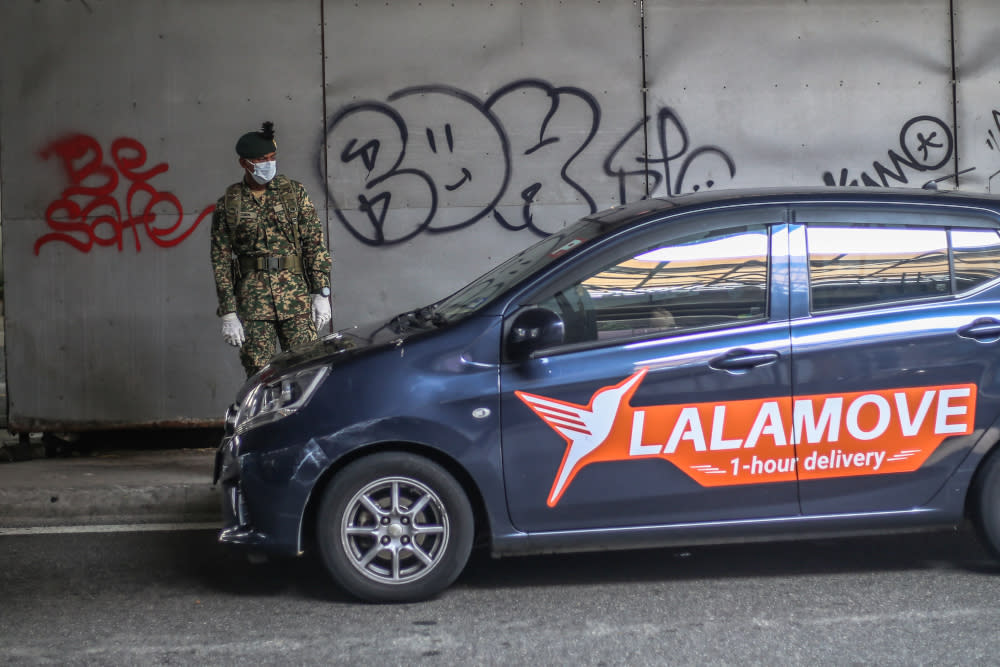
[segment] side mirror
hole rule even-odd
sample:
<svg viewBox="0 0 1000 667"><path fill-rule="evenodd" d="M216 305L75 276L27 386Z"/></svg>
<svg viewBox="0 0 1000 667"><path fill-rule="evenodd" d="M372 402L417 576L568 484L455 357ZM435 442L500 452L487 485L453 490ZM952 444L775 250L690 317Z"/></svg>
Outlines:
<svg viewBox="0 0 1000 667"><path fill-rule="evenodd" d="M515 315L508 332L506 341L507 357L513 361L523 361L529 358L537 350L560 345L565 342L565 325L561 317L551 310L539 307L530 307Z"/></svg>

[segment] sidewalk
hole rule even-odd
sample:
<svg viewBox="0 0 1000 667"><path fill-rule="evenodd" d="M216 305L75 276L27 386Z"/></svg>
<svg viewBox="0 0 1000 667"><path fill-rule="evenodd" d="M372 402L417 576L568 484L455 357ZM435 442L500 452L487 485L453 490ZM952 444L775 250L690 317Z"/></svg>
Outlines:
<svg viewBox="0 0 1000 667"><path fill-rule="evenodd" d="M96 449L92 452L62 457L45 457L45 447L33 441L30 460L0 463L0 529L9 528L145 523L218 523L220 519L219 490L212 485L214 449L205 447L168 449Z"/></svg>

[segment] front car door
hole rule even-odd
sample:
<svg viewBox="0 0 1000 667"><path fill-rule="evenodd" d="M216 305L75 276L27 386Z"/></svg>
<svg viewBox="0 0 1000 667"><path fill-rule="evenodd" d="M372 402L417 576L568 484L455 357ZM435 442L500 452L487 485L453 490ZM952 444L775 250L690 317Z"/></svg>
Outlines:
<svg viewBox="0 0 1000 667"><path fill-rule="evenodd" d="M513 525L526 532L655 525L793 515L799 513L793 450L779 422L790 401L791 369L788 323L787 230L784 207L747 207L722 213L694 214L645 227L592 248L526 294L507 312L508 323L527 306L541 306L559 314L566 326L566 344L522 361L504 363L501 370L501 418L504 477Z"/></svg>

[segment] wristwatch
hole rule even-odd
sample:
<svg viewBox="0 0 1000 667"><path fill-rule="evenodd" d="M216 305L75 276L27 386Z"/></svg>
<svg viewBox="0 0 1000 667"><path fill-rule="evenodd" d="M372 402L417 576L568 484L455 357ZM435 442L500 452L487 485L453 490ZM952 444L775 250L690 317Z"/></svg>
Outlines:
<svg viewBox="0 0 1000 667"><path fill-rule="evenodd" d="M324 287L320 290L320 294L324 297L328 297L329 296L331 292L329 287Z"/></svg>

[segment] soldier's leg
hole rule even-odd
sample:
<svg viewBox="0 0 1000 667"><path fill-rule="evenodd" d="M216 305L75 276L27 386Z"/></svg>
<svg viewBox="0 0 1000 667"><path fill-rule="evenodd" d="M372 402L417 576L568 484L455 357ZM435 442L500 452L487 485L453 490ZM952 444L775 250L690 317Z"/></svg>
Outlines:
<svg viewBox="0 0 1000 667"><path fill-rule="evenodd" d="M244 323L245 342L240 349L240 358L248 378L264 367L275 353L275 342L277 335L276 321L267 320L249 320Z"/></svg>
<svg viewBox="0 0 1000 667"><path fill-rule="evenodd" d="M304 314L287 319L279 320L277 324L278 338L282 350L286 350L297 345L316 340L318 338L315 326L310 314Z"/></svg>

